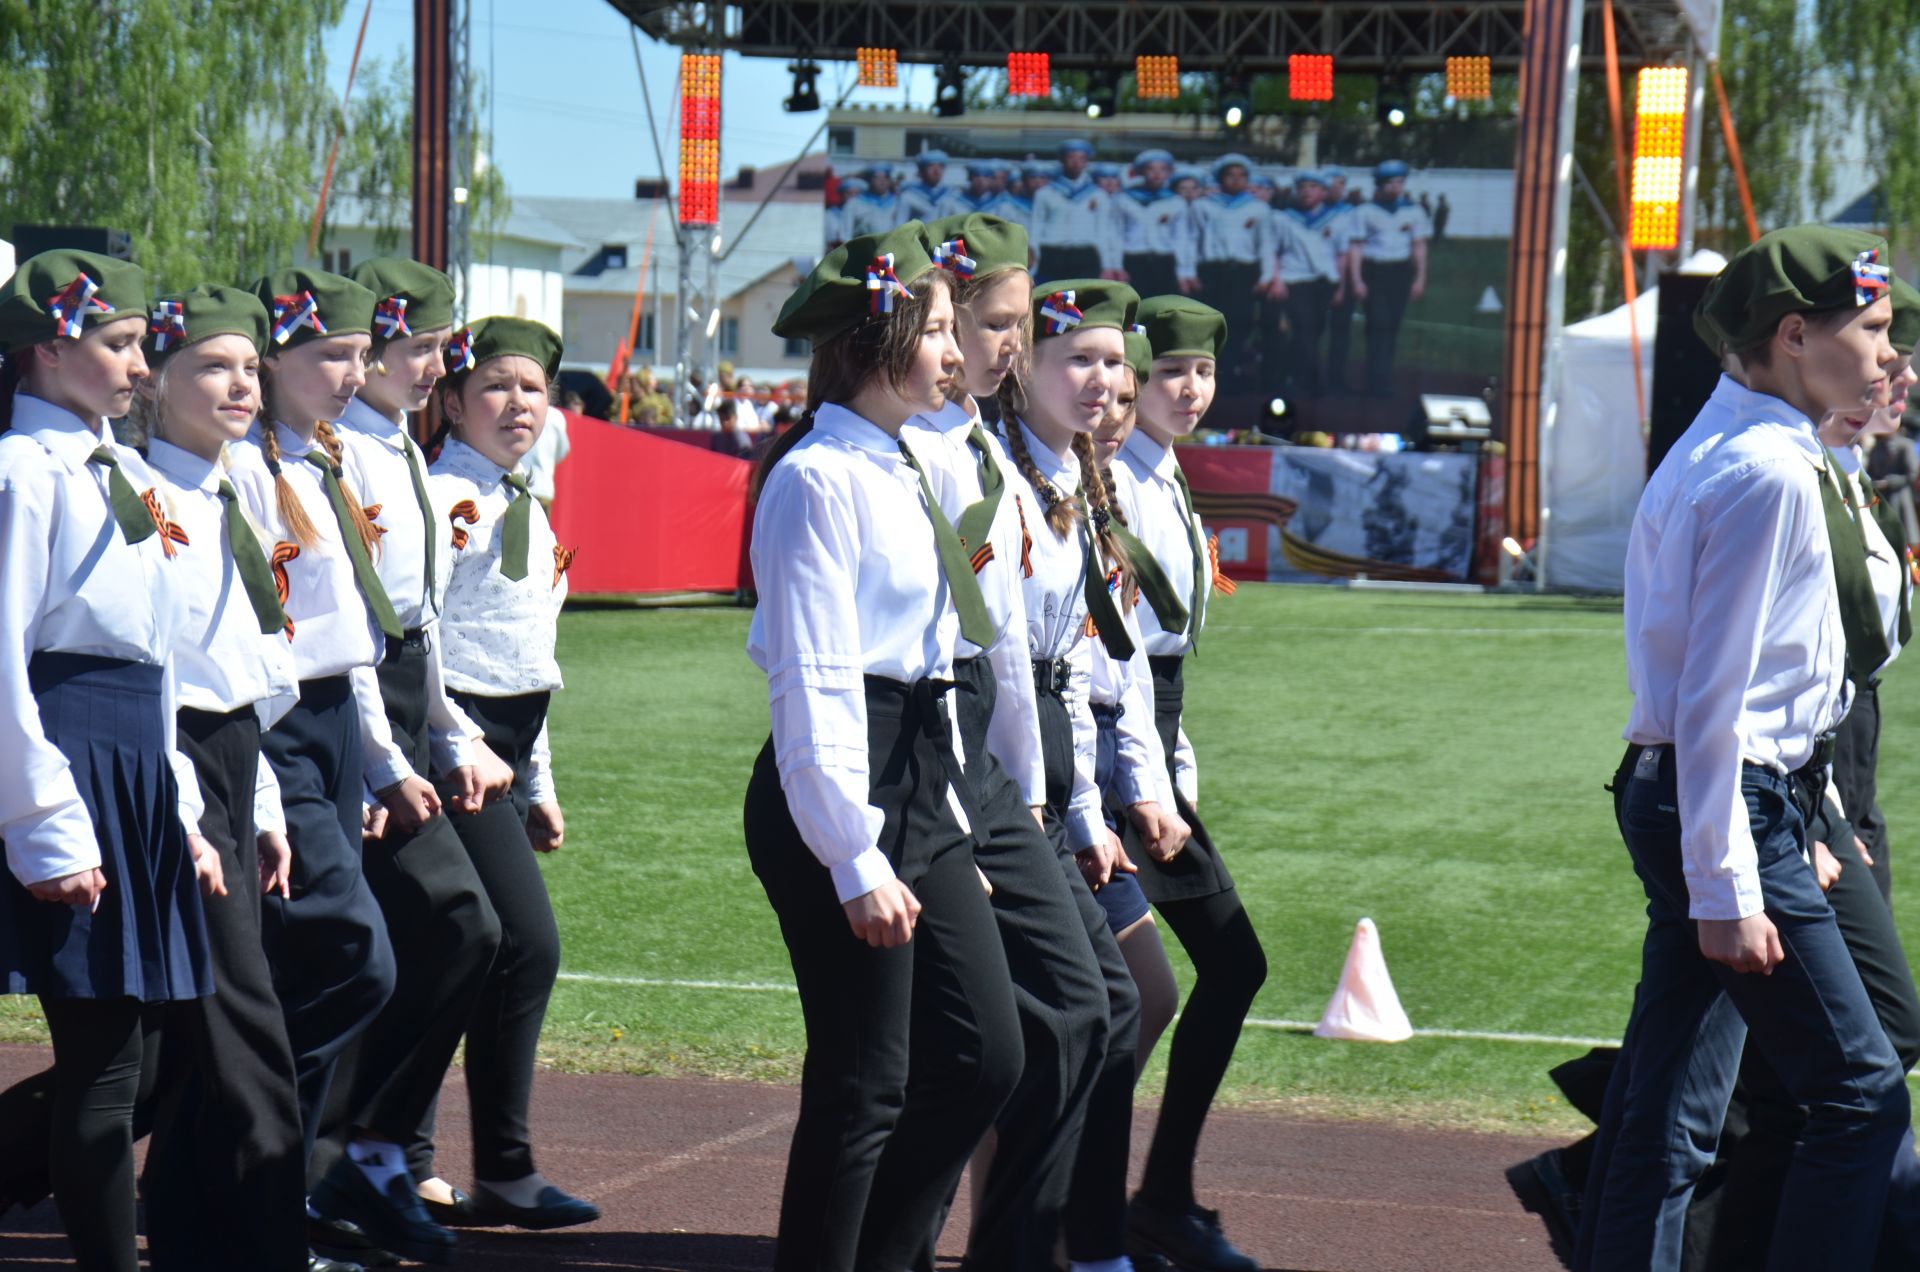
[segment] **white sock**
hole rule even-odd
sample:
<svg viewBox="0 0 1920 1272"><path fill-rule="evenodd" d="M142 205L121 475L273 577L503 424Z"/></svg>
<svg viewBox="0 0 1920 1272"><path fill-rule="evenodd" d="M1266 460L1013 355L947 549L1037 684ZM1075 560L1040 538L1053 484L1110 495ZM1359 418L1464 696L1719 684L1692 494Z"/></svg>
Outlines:
<svg viewBox="0 0 1920 1272"><path fill-rule="evenodd" d="M396 1178L407 1179L404 1153L399 1145L366 1139L355 1139L347 1145L347 1155L370 1182L384 1195L390 1182Z"/></svg>
<svg viewBox="0 0 1920 1272"><path fill-rule="evenodd" d="M1123 1256L1113 1259L1090 1261L1070 1261L1071 1272L1134 1272L1134 1268L1129 1258Z"/></svg>
<svg viewBox="0 0 1920 1272"><path fill-rule="evenodd" d="M551 1185L537 1171L517 1180L505 1182L478 1180L476 1186L485 1188L489 1193L510 1205L522 1208L531 1208L537 1205L540 1193Z"/></svg>

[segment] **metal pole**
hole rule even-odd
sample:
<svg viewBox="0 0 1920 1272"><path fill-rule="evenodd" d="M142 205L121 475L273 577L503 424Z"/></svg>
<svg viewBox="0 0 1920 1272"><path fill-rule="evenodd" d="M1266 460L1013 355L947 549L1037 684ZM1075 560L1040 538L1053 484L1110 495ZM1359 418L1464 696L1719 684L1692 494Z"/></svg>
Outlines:
<svg viewBox="0 0 1920 1272"><path fill-rule="evenodd" d="M1690 257L1695 249L1696 220L1702 127L1706 118L1707 88L1707 65L1697 42L1689 37L1689 104L1683 143L1683 180L1676 265Z"/></svg>
<svg viewBox="0 0 1920 1272"><path fill-rule="evenodd" d="M1550 578L1551 515L1550 496L1553 471L1553 448L1564 341L1567 246L1572 182L1565 177L1573 165L1581 51L1580 38L1585 0L1565 0L1569 10L1567 46L1555 163L1561 173L1552 206L1551 252L1546 294L1544 354L1540 386L1540 440L1538 452L1540 466L1539 529L1533 556L1536 590L1546 588Z"/></svg>
<svg viewBox="0 0 1920 1272"><path fill-rule="evenodd" d="M473 79L471 61L471 0L452 0L447 40L449 75L448 104L448 181L449 185L447 267L456 285L455 323L464 323L473 311L471 221L475 146Z"/></svg>

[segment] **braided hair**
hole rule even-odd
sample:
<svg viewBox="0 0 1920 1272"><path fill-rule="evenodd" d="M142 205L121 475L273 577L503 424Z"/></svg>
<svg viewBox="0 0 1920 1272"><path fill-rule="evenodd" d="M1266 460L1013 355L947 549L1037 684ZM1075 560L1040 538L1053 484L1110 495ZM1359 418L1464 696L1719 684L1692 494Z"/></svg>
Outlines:
<svg viewBox="0 0 1920 1272"><path fill-rule="evenodd" d="M1011 455L1019 471L1041 500L1047 525L1062 541L1082 525L1089 525L1104 559L1123 572L1123 593L1131 593L1133 586L1131 563L1112 528L1112 520L1120 515L1108 481L1099 465L1092 435L1075 432L1071 446L1080 468L1081 490L1077 495L1063 492L1037 470L1018 417L1008 415L1005 433ZM1003 390L1001 400L1004 407L1007 397Z"/></svg>
<svg viewBox="0 0 1920 1272"><path fill-rule="evenodd" d="M285 477L275 421L278 413L273 407L273 376L269 364L263 359L260 368L261 398L264 408L260 414L263 457L273 478L277 513L301 547L312 547L320 541L320 535L291 483ZM366 515L356 495L345 481L342 464L343 444L329 423L316 422L316 438L328 456L332 473L338 483L353 526L368 549L376 554L379 550L379 532Z"/></svg>

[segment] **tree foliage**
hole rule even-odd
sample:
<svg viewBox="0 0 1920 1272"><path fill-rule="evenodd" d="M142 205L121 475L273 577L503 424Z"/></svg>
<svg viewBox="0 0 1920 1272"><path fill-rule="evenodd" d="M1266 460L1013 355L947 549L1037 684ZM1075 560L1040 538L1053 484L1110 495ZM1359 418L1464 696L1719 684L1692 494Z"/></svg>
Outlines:
<svg viewBox="0 0 1920 1272"><path fill-rule="evenodd" d="M327 107L323 35L338 20L344 0L0 0L0 207L0 233L19 222L93 224L131 232L136 257L160 288L248 278L288 258L302 234L316 188L314 159L336 114Z"/></svg>

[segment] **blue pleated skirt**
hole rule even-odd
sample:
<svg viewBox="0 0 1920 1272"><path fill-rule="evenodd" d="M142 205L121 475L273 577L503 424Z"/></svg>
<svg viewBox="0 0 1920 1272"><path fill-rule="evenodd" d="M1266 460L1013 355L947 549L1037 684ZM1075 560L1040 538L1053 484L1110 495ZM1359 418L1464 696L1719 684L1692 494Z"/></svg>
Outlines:
<svg viewBox="0 0 1920 1272"><path fill-rule="evenodd" d="M107 886L96 909L39 902L9 873L6 921L0 921L0 970L6 993L89 999L136 998L148 1004L203 997L215 992L205 918L184 829L178 817L178 789L166 750L162 667L108 658L40 650L29 661L29 680L46 737L61 751L95 825Z"/></svg>

